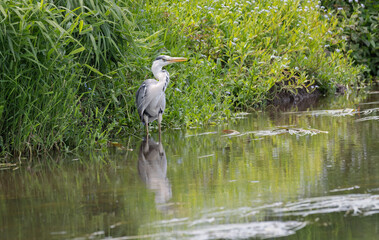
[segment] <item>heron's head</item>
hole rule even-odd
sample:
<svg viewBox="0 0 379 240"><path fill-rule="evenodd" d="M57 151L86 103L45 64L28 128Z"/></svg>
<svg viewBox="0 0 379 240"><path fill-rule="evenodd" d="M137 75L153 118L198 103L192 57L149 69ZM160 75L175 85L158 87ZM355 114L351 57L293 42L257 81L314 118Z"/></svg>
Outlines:
<svg viewBox="0 0 379 240"><path fill-rule="evenodd" d="M187 61L187 59L182 57L172 57L165 55L160 55L153 61L153 65L152 68L154 73L154 69L160 69L165 66L172 63L179 62Z"/></svg>

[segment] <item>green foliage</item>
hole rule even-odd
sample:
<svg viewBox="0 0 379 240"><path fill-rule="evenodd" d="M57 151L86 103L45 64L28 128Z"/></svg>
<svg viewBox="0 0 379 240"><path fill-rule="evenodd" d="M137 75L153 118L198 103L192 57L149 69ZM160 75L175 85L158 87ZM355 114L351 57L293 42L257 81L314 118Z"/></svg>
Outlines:
<svg viewBox="0 0 379 240"><path fill-rule="evenodd" d="M131 82L125 75L129 70L124 67L127 52L131 59L138 49L129 32L136 26L127 17L132 18L127 6L128 1L118 4L111 1L82 1L82 5L75 6L68 1L66 6L60 6L60 0L56 3L34 2L26 1L1 1L0 6L0 77L1 85L0 94L1 112L0 127L2 150L18 152L46 151L54 148L59 149L71 146L93 145L96 140L107 134L108 129L106 125L112 126L111 114L123 114L130 106L119 107L121 99L132 94L123 93Z"/></svg>
<svg viewBox="0 0 379 240"><path fill-rule="evenodd" d="M369 73L373 76L379 76L379 2L375 0L362 0L356 1L334 0L332 1L323 1L323 4L329 8L335 10L343 21L341 21L341 25L343 28L343 38L347 40L346 51L352 51L351 56L358 64L362 64L368 67Z"/></svg>
<svg viewBox="0 0 379 240"><path fill-rule="evenodd" d="M265 105L269 96L269 91L277 82L284 82L289 79L283 74L283 70L289 71L292 76L299 75L296 81L285 87L294 92L298 89L312 84L316 84L326 91L333 92L337 83L347 85L356 82L360 77L361 67L351 67L351 60L347 54L343 54L340 50L343 44L338 26L338 20L329 12L324 13L317 2L309 1L197 1L195 5L192 1L175 1L169 4L164 1L151 0L145 4L145 15L139 16L151 22L153 32L165 27L166 31L164 37L166 48L175 53L182 52L187 56L192 56L196 65L189 63L185 67L179 78L186 79L184 88L198 88L201 84L202 99L188 95L181 97L188 98L187 106L203 106L202 111L218 109L218 99L225 99L232 104L231 111ZM198 116L197 109L191 108L186 116L193 115ZM198 122L197 117L190 117L186 122L190 124ZM187 108L176 104L171 107ZM214 112L214 115L222 115L222 112ZM209 85L212 93L208 95ZM204 122L204 118L200 118L200 122ZM204 105L199 103L204 100ZM172 110L169 114L176 112Z"/></svg>
<svg viewBox="0 0 379 240"><path fill-rule="evenodd" d="M53 1L4 0L0 4L0 148L3 153L45 152L54 149L69 151L74 148L93 147L105 144L107 139L143 131L135 110L134 95L142 80L153 77L150 71L151 61L159 54L190 57L190 62L168 67L172 80L167 92L167 108L164 118L164 126L179 127L213 123L230 117L233 112L265 105L270 96L269 91L276 83L287 82L283 87L292 92L311 84L317 84L326 91L332 92L336 84L352 85L359 80L361 68L352 66L350 57L339 50L343 45L337 19L330 13L320 13L320 7L312 1L228 1L222 2L201 0L194 4L189 1L174 1L154 0L139 2L131 0L115 1L111 0ZM289 83L284 71L289 72L296 80Z"/></svg>

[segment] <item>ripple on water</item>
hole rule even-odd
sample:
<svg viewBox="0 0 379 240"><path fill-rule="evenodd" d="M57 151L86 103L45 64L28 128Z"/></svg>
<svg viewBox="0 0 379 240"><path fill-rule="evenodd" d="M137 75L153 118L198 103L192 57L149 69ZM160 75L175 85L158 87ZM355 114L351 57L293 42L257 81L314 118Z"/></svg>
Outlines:
<svg viewBox="0 0 379 240"><path fill-rule="evenodd" d="M145 237L157 239L200 239L204 240L213 239L235 239L258 238L262 239L288 236L303 228L310 223L298 218L316 214L327 214L337 212L342 212L346 215L357 216L355 215L367 216L379 213L379 195L363 194L347 194L345 195L339 195L308 198L293 202L285 203L281 202L255 207L244 207L233 209L226 209L222 208L201 212L197 218L176 218L169 220L165 220L154 222L145 226L149 228L156 228L159 232L152 235L145 235ZM269 214L271 219L277 219L279 220L245 222L249 217L260 216L264 214ZM296 217L297 221L284 221L279 219L292 216ZM131 237L121 239L138 239L140 236Z"/></svg>

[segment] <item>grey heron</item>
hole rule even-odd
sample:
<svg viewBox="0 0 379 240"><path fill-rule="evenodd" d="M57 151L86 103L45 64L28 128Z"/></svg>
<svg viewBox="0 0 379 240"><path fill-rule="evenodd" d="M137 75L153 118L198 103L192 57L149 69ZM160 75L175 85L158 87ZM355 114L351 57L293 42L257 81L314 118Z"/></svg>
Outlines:
<svg viewBox="0 0 379 240"><path fill-rule="evenodd" d="M153 62L151 69L154 75L157 80L153 79L148 79L143 82L137 91L136 96L136 103L139 116L141 120L146 126L146 133L148 138L149 132L148 127L149 123L158 119L159 139L161 135L161 127L162 115L165 109L166 102L165 99L165 91L168 85L169 81L169 73L162 68L171 63L187 61L187 59L182 57L172 57L164 55L159 55Z"/></svg>

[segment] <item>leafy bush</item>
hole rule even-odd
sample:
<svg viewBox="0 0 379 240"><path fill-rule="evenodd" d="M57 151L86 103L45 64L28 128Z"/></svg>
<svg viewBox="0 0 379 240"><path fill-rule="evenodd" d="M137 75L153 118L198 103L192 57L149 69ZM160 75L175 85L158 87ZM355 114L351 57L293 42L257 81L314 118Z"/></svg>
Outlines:
<svg viewBox="0 0 379 240"><path fill-rule="evenodd" d="M326 91L333 92L337 83L347 85L356 82L360 75L361 67L352 67L350 57L341 51L344 42L341 38L341 30L338 26L338 21L334 15L329 12L324 12L319 2L311 1L287 1L283 0L263 1L197 1L195 5L192 1L174 1L170 4L164 1L151 0L146 2L144 15L138 16L152 22L150 26L153 32L165 27L164 39L166 48L176 52L180 51L192 56L193 62L187 65L180 76L187 81L180 88L198 88L203 95L192 99L189 94L182 97L189 98L189 106L196 106L205 98L203 109L218 110L218 99L228 99L233 105L232 111L264 105L269 97L268 90L278 82L286 81L287 77L282 74L284 69L293 75L298 75L297 80L284 87L293 92L305 86L316 84ZM192 110L182 106L190 114L198 115ZM187 120L190 124L192 120L197 121L194 117ZM170 114L181 110L177 109Z"/></svg>
<svg viewBox="0 0 379 240"><path fill-rule="evenodd" d="M371 75L375 76L379 76L379 2L375 0L333 0L331 1L323 1L323 3L327 8L332 9L337 12L342 21L341 20L341 25L344 29L343 33L343 37L347 40L346 49L352 51L351 55L356 62L356 63L366 65L369 70Z"/></svg>

